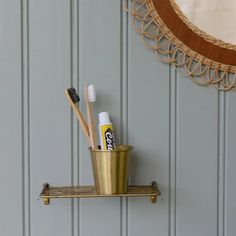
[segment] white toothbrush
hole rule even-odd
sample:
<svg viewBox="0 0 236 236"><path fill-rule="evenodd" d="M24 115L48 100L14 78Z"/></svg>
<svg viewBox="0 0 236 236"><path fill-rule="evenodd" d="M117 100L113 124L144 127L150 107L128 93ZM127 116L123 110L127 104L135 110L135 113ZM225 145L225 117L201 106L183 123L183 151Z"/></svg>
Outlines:
<svg viewBox="0 0 236 236"><path fill-rule="evenodd" d="M91 145L93 149L97 149L98 139L96 128L94 116L93 114L92 103L96 101L96 94L94 85L84 86L84 92L86 107L87 112L88 124L90 140Z"/></svg>

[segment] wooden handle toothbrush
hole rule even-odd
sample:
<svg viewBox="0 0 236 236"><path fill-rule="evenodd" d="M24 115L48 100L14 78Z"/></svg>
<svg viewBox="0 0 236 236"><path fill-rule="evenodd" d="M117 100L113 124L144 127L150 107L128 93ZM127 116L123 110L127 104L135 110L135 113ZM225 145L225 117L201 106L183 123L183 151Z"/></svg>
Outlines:
<svg viewBox="0 0 236 236"><path fill-rule="evenodd" d="M88 88L88 98L90 109L91 115L90 113L92 125L93 137L95 144L95 148L97 148L98 142L97 127L94 116L93 111L92 103L96 102L96 93L95 86L93 85L89 85Z"/></svg>
<svg viewBox="0 0 236 236"><path fill-rule="evenodd" d="M88 126L84 118L83 117L82 112L81 114L79 107L75 104L79 103L80 99L80 98L76 92L76 91L73 87L69 89L66 89L65 91L65 95L74 112L75 113L78 120L85 135L91 146L89 134L89 131Z"/></svg>
<svg viewBox="0 0 236 236"><path fill-rule="evenodd" d="M84 87L84 97L86 106L88 123L89 132L90 140L91 145L93 149L95 149L97 148L98 140L96 129L95 121L93 113L92 105L91 103L96 101L96 96L95 89L93 85L89 85Z"/></svg>

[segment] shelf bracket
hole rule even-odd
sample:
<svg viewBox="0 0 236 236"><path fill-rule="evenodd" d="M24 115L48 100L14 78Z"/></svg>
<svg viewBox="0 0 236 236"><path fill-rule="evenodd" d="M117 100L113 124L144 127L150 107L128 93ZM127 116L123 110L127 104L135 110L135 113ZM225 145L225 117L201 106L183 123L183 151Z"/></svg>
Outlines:
<svg viewBox="0 0 236 236"><path fill-rule="evenodd" d="M50 186L48 183L46 183L43 185L43 189L40 195L41 197L43 194L43 201L44 205L49 205L50 203L50 198L46 196L50 196L49 195L45 193L49 190Z"/></svg>
<svg viewBox="0 0 236 236"><path fill-rule="evenodd" d="M157 201L157 195L153 195L152 197L151 195L151 203L155 204ZM157 190L159 191L157 187L157 185L156 181L153 181L151 185L154 191Z"/></svg>

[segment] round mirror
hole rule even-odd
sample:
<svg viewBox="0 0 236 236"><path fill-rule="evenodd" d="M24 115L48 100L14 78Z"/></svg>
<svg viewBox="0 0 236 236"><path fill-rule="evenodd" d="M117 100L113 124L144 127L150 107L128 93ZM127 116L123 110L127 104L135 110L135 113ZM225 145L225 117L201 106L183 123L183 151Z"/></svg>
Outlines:
<svg viewBox="0 0 236 236"><path fill-rule="evenodd" d="M140 33L146 46L154 51L157 58L166 63L170 63L177 69L196 83L202 85L211 85L221 90L228 91L226 90L236 89L236 32L235 28L236 18L236 1L230 0L136 0L131 0L132 3L129 11L133 18L132 24L138 33Z"/></svg>
<svg viewBox="0 0 236 236"><path fill-rule="evenodd" d="M236 45L236 32L235 28L236 18L236 1L232 0L190 0L174 0L179 7L183 13L189 20L191 22L195 25L200 29L210 35L225 42Z"/></svg>

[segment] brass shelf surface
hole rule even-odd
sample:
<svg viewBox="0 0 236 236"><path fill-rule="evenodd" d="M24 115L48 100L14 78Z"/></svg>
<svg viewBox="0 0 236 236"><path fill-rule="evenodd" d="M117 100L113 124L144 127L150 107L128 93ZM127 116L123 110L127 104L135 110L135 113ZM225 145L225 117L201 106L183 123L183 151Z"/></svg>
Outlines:
<svg viewBox="0 0 236 236"><path fill-rule="evenodd" d="M158 188L157 189L157 184L154 180L150 186L143 185L141 186L128 186L128 190L127 193L121 194L113 194L109 195L97 194L94 186L81 186L59 187L51 187L48 183L44 184L43 189L40 195L40 198L42 198L45 205L49 205L50 203L50 199L55 198L85 198L106 197L150 197L150 199L152 203L156 203L157 201L157 197L161 194Z"/></svg>

